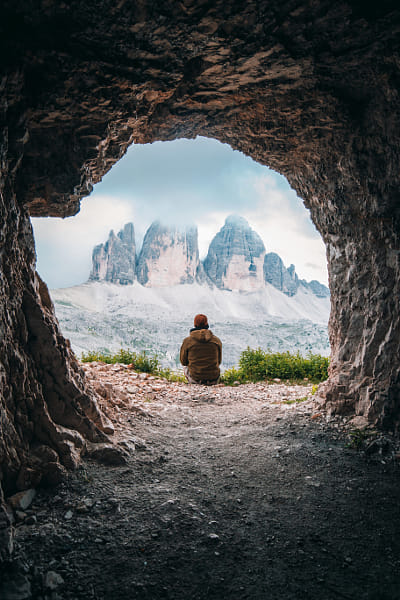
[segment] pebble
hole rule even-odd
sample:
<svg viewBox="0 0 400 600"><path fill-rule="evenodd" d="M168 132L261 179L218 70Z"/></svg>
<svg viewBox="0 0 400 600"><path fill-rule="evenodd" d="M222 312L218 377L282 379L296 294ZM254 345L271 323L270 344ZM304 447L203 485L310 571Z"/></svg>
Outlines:
<svg viewBox="0 0 400 600"><path fill-rule="evenodd" d="M20 492L8 498L7 502L14 510L19 509L25 511L31 504L36 495L36 490L31 488L27 490Z"/></svg>
<svg viewBox="0 0 400 600"><path fill-rule="evenodd" d="M54 571L48 571L45 576L44 583L45 588L52 590L56 590L60 585L64 583L64 580L61 575Z"/></svg>

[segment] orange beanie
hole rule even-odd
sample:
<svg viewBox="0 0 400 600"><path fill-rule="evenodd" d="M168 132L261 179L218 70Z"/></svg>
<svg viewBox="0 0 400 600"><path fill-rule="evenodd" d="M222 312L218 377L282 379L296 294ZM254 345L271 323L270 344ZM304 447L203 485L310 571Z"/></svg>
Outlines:
<svg viewBox="0 0 400 600"><path fill-rule="evenodd" d="M207 316L203 314L197 314L194 318L194 326L199 329L208 327L208 323Z"/></svg>

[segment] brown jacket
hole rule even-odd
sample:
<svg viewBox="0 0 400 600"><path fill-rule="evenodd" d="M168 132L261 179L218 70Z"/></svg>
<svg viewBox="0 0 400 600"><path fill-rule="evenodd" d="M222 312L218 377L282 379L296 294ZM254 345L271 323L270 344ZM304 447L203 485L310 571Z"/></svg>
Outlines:
<svg viewBox="0 0 400 600"><path fill-rule="evenodd" d="M222 359L222 344L219 338L214 335L209 329L191 330L190 336L185 338L180 349L180 360L182 365L188 366L190 374L195 381L212 381L218 379L220 372L219 366Z"/></svg>

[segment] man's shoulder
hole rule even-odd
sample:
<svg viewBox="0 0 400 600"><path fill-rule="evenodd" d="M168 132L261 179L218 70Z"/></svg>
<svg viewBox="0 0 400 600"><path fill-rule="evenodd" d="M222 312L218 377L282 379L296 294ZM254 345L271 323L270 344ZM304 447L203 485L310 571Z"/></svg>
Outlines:
<svg viewBox="0 0 400 600"><path fill-rule="evenodd" d="M210 340L219 345L222 345L222 343L220 339L215 335L213 333L212 338L212 340Z"/></svg>

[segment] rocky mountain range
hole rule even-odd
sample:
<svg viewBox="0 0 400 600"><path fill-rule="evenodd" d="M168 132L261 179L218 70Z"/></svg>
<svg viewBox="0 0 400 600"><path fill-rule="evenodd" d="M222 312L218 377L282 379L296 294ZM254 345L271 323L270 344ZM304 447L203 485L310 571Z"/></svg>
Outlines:
<svg viewBox="0 0 400 600"><path fill-rule="evenodd" d="M164 225L157 221L153 222L146 232L141 250L137 254L133 224L128 222L116 236L112 230L106 242L95 247L92 256L92 268L89 281L103 281L123 285L133 284L136 280L145 287L165 287L183 284L200 283L223 290L248 292L263 289L268 283L288 296L293 296L302 288L320 298L329 297L329 289L318 281L307 282L298 277L293 264L286 268L281 258L275 253L267 253L263 241L243 217L232 215L226 218L224 225L211 241L206 258L202 262L199 257L197 226L181 229Z"/></svg>

